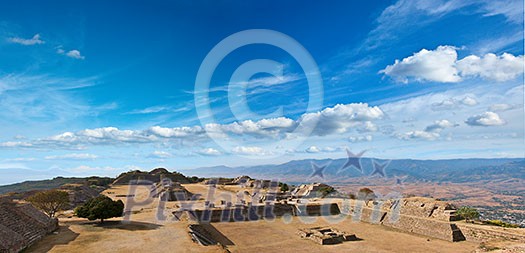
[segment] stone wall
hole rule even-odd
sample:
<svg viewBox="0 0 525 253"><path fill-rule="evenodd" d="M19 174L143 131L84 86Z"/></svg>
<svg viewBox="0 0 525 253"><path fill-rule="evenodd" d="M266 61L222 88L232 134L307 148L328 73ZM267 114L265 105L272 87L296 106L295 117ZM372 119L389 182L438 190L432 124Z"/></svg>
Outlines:
<svg viewBox="0 0 525 253"><path fill-rule="evenodd" d="M496 228L474 226L467 224L458 224L458 226L461 230L465 236L467 240L472 241L482 242L487 240L487 238L498 239L509 241L514 241L522 243L525 243L525 235L520 235L512 232L512 231L520 228L504 228L494 227ZM511 230L508 232L504 230Z"/></svg>
<svg viewBox="0 0 525 253"><path fill-rule="evenodd" d="M42 238L42 237L58 228L58 220L50 218L29 204L20 204L4 200L0 200L0 252L18 252L26 248Z"/></svg>
<svg viewBox="0 0 525 253"><path fill-rule="evenodd" d="M429 199L417 198L399 199L398 201L390 200L382 202L378 201L373 201L351 200L350 207L348 215L352 216L352 219L356 221L362 221L375 224L379 224L397 229L406 232L413 233L449 241L461 241L466 239L461 230L456 224L449 221L454 219L452 206L447 203Z"/></svg>
<svg viewBox="0 0 525 253"><path fill-rule="evenodd" d="M191 219L202 222L222 222L245 221L253 221L263 219L272 219L276 217L280 217L285 215L300 216L311 216L334 215L340 214L339 206L335 203L324 203L302 204L292 204L274 203L276 204L264 205L241 205L229 207L202 209L189 211L185 211L185 215ZM174 215L178 217L183 217L178 212L174 212Z"/></svg>

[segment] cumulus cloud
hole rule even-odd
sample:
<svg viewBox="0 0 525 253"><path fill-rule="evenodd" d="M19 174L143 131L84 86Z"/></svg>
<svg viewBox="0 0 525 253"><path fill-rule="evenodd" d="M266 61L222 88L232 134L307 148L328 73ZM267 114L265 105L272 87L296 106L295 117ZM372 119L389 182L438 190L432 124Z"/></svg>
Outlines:
<svg viewBox="0 0 525 253"><path fill-rule="evenodd" d="M414 139L433 140L435 140L440 137L440 134L436 132L430 132L417 130L415 131L410 131L402 134L398 134L397 137L401 139L407 140Z"/></svg>
<svg viewBox="0 0 525 253"><path fill-rule="evenodd" d="M426 132L439 132L444 129L446 128L450 128L458 126L458 124L451 123L450 121L446 120L437 120L439 121L435 121L434 124L427 126L425 129Z"/></svg>
<svg viewBox="0 0 525 253"><path fill-rule="evenodd" d="M425 130L420 130L410 131L403 133L399 133L395 135L397 138L405 140L416 140L418 139L432 141L440 138L440 133L443 129L455 127L459 125L446 120L437 120L432 124L426 127Z"/></svg>
<svg viewBox="0 0 525 253"><path fill-rule="evenodd" d="M523 74L524 60L523 56L515 56L511 54L505 53L499 56L489 53L482 56L470 55L458 61L457 48L452 46L439 46L434 50L430 50L424 49L408 57L401 60L395 60L394 64L388 66L379 72L394 78L397 81L406 83L410 80L414 80L420 82L428 81L433 82L452 83L459 82L466 78L479 77L488 80L501 82L513 79Z"/></svg>
<svg viewBox="0 0 525 253"><path fill-rule="evenodd" d="M465 122L467 124L473 126L497 126L506 124L506 121L500 118L500 117L497 113L488 111L481 114L469 117Z"/></svg>
<svg viewBox="0 0 525 253"><path fill-rule="evenodd" d="M153 158L164 159L169 158L174 156L170 153L165 151L155 151L148 155L148 158Z"/></svg>
<svg viewBox="0 0 525 253"><path fill-rule="evenodd" d="M73 49L75 50L66 51L60 47L57 49L57 53L63 55L64 55L71 58L82 60L86 59L85 58L81 53L79 50Z"/></svg>
<svg viewBox="0 0 525 253"><path fill-rule="evenodd" d="M336 147L331 147L327 146L325 147L311 146L307 148L302 152L311 153L328 153L342 151L343 149L344 148ZM301 151L297 152L300 153Z"/></svg>
<svg viewBox="0 0 525 253"><path fill-rule="evenodd" d="M360 127L366 129L368 125L369 130L374 130L373 124L369 121L382 119L384 116L384 112L377 106L372 107L365 103L354 103L350 104L338 104L334 107L328 108L316 113L311 113L303 114L299 120L299 127L311 127L312 124L317 124L313 134L321 136L329 135L330 134L343 133L354 127Z"/></svg>
<svg viewBox="0 0 525 253"><path fill-rule="evenodd" d="M314 146L312 146L308 147L305 151L308 153L318 153L322 151L318 148L319 147Z"/></svg>
<svg viewBox="0 0 525 253"><path fill-rule="evenodd" d="M14 37L8 38L8 40L9 42L19 44L28 46L31 45L43 44L45 43L44 41L40 39L40 35L39 34L35 34L32 38L28 39L26 39L18 37Z"/></svg>
<svg viewBox="0 0 525 253"><path fill-rule="evenodd" d="M205 148L196 152L199 154L209 156L215 156L223 154L218 150L213 148Z"/></svg>
<svg viewBox="0 0 525 253"><path fill-rule="evenodd" d="M232 149L232 153L236 154L245 155L264 155L271 154L262 148L255 146L237 146Z"/></svg>
<svg viewBox="0 0 525 253"><path fill-rule="evenodd" d="M451 46L440 46L435 50L430 50L424 49L400 61L396 59L393 65L389 65L379 72L392 77L396 80L401 82L408 83L409 78L413 78L417 81L450 82L459 82L462 78L458 75L458 71L455 67L455 63L457 59L457 55L456 48Z"/></svg>
<svg viewBox="0 0 525 253"><path fill-rule="evenodd" d="M98 158L98 156L93 154L81 153L71 153L73 154L56 155L50 156L46 156L45 159L48 160L93 160L97 158Z"/></svg>
<svg viewBox="0 0 525 253"><path fill-rule="evenodd" d="M461 102L462 104L470 106L473 106L478 104L477 100L471 97L468 96L461 100Z"/></svg>
<svg viewBox="0 0 525 253"><path fill-rule="evenodd" d="M85 59L85 57L81 55L80 51L76 50L71 50L65 54L67 55L65 56L71 57L69 58L81 59Z"/></svg>
<svg viewBox="0 0 525 253"><path fill-rule="evenodd" d="M457 69L460 71L460 75L464 77L480 77L487 80L501 82L514 79L523 73L524 63L524 59L523 55L519 56L515 56L511 54L504 53L500 56L490 53L488 53L481 57L474 55L468 56L457 62Z"/></svg>
<svg viewBox="0 0 525 253"><path fill-rule="evenodd" d="M169 140L178 140L192 143L207 140L210 136L214 138L234 138L232 137L279 139L292 138L291 134L304 135L309 134L320 136L343 133L352 129L362 132L372 132L377 131L377 126L371 121L382 119L384 115L383 111L377 106L372 107L365 103L354 103L350 104L339 104L315 113L305 113L296 120L284 117L264 119L256 121L248 120L226 124L211 123L203 126L186 126L169 128L158 126L154 126L144 130L125 130L114 127L107 127L81 130L76 132L66 132L52 136L30 141L6 142L0 143L0 147L9 148L9 147L40 148L52 147L57 148L80 149L87 145L102 145L148 143L163 143ZM314 129L313 133L304 132L304 128Z"/></svg>

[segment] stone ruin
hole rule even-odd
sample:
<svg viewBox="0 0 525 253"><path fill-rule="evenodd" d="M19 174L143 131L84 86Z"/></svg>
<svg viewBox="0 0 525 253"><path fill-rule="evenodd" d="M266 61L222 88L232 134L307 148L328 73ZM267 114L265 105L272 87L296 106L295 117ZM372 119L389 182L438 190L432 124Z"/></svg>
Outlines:
<svg viewBox="0 0 525 253"><path fill-rule="evenodd" d="M160 182L153 185L150 191L150 196L156 198L160 198L165 201L185 201L189 199L192 194L185 189L179 182L173 182L167 178L162 178Z"/></svg>
<svg viewBox="0 0 525 253"><path fill-rule="evenodd" d="M0 252L20 252L42 238L47 234L57 229L58 227L58 220L49 217L34 207L30 204L17 203L9 200L0 199Z"/></svg>
<svg viewBox="0 0 525 253"><path fill-rule="evenodd" d="M329 190L335 190L330 186L326 184L320 183L313 183L311 184L304 184L294 188L290 194L292 198L310 198L323 197L324 191Z"/></svg>
<svg viewBox="0 0 525 253"><path fill-rule="evenodd" d="M448 203L428 198L421 198L416 197L399 199L365 201L363 200L351 200L350 206L343 207L343 213L347 213L353 220L382 225L397 229L402 231L454 242L459 241L464 241L465 237L459 227L454 223L458 218L455 212L455 207Z"/></svg>
<svg viewBox="0 0 525 253"><path fill-rule="evenodd" d="M305 239L309 239L321 245L325 245L338 244L342 243L345 241L354 241L358 240L355 234L348 234L344 232L334 229L330 227L313 227L315 228L299 229L297 233L300 237Z"/></svg>

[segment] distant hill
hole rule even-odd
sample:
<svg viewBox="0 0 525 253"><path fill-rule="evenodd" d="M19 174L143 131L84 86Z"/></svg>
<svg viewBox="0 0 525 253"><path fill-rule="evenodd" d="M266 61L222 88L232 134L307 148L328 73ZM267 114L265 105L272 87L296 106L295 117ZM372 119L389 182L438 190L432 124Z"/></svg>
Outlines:
<svg viewBox="0 0 525 253"><path fill-rule="evenodd" d="M167 178L172 179L170 180L174 182L185 183L191 183L200 181L199 177L188 177L178 172L170 172L163 168L158 168L148 172L140 171L138 170L126 172L121 174L117 177L113 183L114 185L118 185L129 184L133 180L145 180L153 182L160 182L162 178Z"/></svg>
<svg viewBox="0 0 525 253"><path fill-rule="evenodd" d="M23 182L9 185L0 186L0 195L13 192L17 192L17 193L33 191L44 190L59 188L65 185L76 184L84 184L88 186L98 186L105 187L111 183L115 179L107 177L88 177L84 178L70 177L54 177L56 178L46 180L28 181Z"/></svg>
<svg viewBox="0 0 525 253"><path fill-rule="evenodd" d="M385 170L387 177L404 177L408 181L440 181L461 182L478 181L482 179L507 178L516 178L525 179L525 158L514 158L480 159L468 159L426 160L400 159L391 160ZM275 179L292 183L312 182L310 176L313 171L311 164L328 165L324 171L324 182L335 183L344 183L346 179L351 178L370 176L373 170L373 160L381 164L389 162L383 159L361 158L363 173L352 167L341 171L341 167L348 159L333 159L315 160L311 159L291 161L283 164L233 167L221 166L207 167L181 171L188 175L212 177L234 177L240 175L247 175L254 178Z"/></svg>
<svg viewBox="0 0 525 253"><path fill-rule="evenodd" d="M170 172L163 168L157 168L149 172L136 170L125 172L115 178L105 177L98 177L94 176L90 177L56 177L52 179L42 180L26 181L21 183L17 183L9 185L0 186L0 195L10 193L25 193L43 190L63 188L65 189L75 185L83 185L85 186L99 189L101 187L106 188L111 184L120 185L125 184L129 184L130 180L135 180L139 179L144 180L148 180L154 182L159 182L163 178L170 178L173 182L186 183L190 183L202 181L202 178L194 177L188 177L178 172Z"/></svg>

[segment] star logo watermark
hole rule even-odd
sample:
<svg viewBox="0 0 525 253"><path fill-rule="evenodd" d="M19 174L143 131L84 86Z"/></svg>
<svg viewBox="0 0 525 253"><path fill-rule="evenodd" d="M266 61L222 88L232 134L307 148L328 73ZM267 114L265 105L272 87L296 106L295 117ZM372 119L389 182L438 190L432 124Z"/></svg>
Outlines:
<svg viewBox="0 0 525 253"><path fill-rule="evenodd" d="M342 172L351 167L353 167L360 172L363 173L363 169L361 163L361 159L366 150L359 152L361 153L356 154L352 153L349 149L346 149L347 155L348 156L347 160L343 166L338 170L337 174L341 173Z"/></svg>
<svg viewBox="0 0 525 253"><path fill-rule="evenodd" d="M404 187L404 184L408 176L395 176L396 185L400 187Z"/></svg>
<svg viewBox="0 0 525 253"><path fill-rule="evenodd" d="M311 164L313 171L309 178L311 179L312 178L316 176L320 177L320 178L324 179L324 174L323 174L325 170L329 164L329 163L322 165L317 165L316 163L312 162L311 163Z"/></svg>
<svg viewBox="0 0 525 253"><path fill-rule="evenodd" d="M374 159L372 161L373 169L372 173L369 175L372 176L377 175L381 177L386 178L386 169L390 163L390 160L385 161L387 162L380 163L378 160Z"/></svg>

